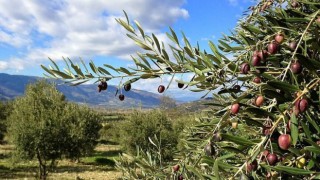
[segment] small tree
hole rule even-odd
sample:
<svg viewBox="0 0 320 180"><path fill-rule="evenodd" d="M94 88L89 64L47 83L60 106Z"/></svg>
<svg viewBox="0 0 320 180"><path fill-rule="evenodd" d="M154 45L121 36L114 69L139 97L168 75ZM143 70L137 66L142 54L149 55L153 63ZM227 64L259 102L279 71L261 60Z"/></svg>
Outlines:
<svg viewBox="0 0 320 180"><path fill-rule="evenodd" d="M245 16L231 35L221 38L217 47L214 43L209 42L210 51L201 49L197 46L193 46L183 33L181 38L171 29L167 35L172 41L170 48L172 56L168 55L167 47L153 34L146 34L137 21L132 25L128 19L116 19L128 32L128 36L146 52L142 54L138 53L133 59L138 68L134 69L116 68L109 65L102 67L96 67L91 61L90 66L93 73L89 72L85 66L86 71L81 71L80 67L70 62L72 69L62 72L57 67L50 69L43 67L44 70L54 77L73 80L77 80L81 83L93 78L98 78L102 81L120 77L111 74L106 70L111 69L123 74L121 78L126 77L130 78L124 85L146 78L156 78L166 75L172 75L172 80L176 74L193 73L193 79L177 82L193 87L192 91L217 91L214 95L215 102L207 103L215 110L204 112L202 117L198 119L198 124L191 127L187 130L184 142L185 149L177 154L181 168L175 166L173 172L169 164L165 167L150 162L152 158L144 155L144 161L137 155L143 178L155 177L160 178L215 179L246 179L250 178L261 179L272 179L276 178L287 179L319 178L320 161L319 157L320 149L320 92L319 88L320 80L319 72L320 66L319 36L320 32L320 2L316 0L260 0L256 6L250 7ZM163 86L157 90L163 92ZM229 58L228 53L234 57ZM127 171L133 174L137 172Z"/></svg>
<svg viewBox="0 0 320 180"><path fill-rule="evenodd" d="M149 112L142 112L136 111L131 114L126 121L122 123L120 131L120 145L123 147L125 151L131 154L136 154L137 146L141 149L145 151L149 151L160 152L162 162L164 160L172 159L172 153L177 143L177 137L174 132L172 126L171 122L165 114L158 110L154 110ZM159 141L159 147L155 147L154 145L150 143L150 140Z"/></svg>
<svg viewBox="0 0 320 180"><path fill-rule="evenodd" d="M7 122L6 120L10 113L11 107L11 103L9 102L4 102L0 101L0 141L3 141L4 137L6 133Z"/></svg>
<svg viewBox="0 0 320 180"><path fill-rule="evenodd" d="M66 157L72 159L79 161L79 157L90 154L94 149L97 143L97 139L99 139L99 131L102 126L100 122L99 114L93 111L87 107L78 105L72 103L68 103L64 109L64 120L65 126L68 130L68 138L66 146Z"/></svg>
<svg viewBox="0 0 320 180"><path fill-rule="evenodd" d="M97 139L99 128L100 127L96 117L89 109L80 107L76 105L68 104L65 100L64 95L57 90L53 84L50 84L45 81L39 81L34 84L28 85L25 92L25 96L17 98L13 103L13 108L12 112L8 118L8 134L16 148L15 155L25 159L30 159L37 158L39 165L39 174L40 179L46 179L48 172L48 168L53 168L59 158L60 158L64 155L70 158L77 158L84 153L91 151L94 147L94 140Z"/></svg>
<svg viewBox="0 0 320 180"><path fill-rule="evenodd" d="M66 129L62 128L64 125L63 111L66 104L64 96L55 89L54 85L46 83L44 80L33 85L29 85L26 87L25 96L16 99L13 104L13 110L8 119L9 124L8 127L8 133L16 149L16 155L30 159L37 158L39 165L40 179L46 179L48 170L48 166L53 167L57 159L60 158L63 152L63 147L67 142L67 134Z"/></svg>

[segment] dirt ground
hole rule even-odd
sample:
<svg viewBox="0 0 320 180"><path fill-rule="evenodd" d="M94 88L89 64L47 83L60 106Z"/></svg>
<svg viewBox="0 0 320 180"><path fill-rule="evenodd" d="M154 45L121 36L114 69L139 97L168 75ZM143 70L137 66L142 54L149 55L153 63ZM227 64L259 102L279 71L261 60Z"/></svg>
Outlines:
<svg viewBox="0 0 320 180"><path fill-rule="evenodd" d="M81 158L80 162L78 163L67 160L59 160L58 165L54 170L54 172L50 172L47 179L80 180L115 180L121 178L121 173L115 169L113 159L117 159L119 152L119 146L115 145L107 145L101 144L96 147L95 152L92 156ZM13 165L10 155L14 147L10 145L0 145L0 179L21 179L28 180L35 179L37 170L37 162L35 161L23 162Z"/></svg>

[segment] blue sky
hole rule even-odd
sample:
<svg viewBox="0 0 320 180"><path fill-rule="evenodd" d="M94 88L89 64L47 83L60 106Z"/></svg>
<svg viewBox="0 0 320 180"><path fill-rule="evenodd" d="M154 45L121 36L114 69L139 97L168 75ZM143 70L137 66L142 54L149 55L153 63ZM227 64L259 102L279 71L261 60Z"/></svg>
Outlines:
<svg viewBox="0 0 320 180"><path fill-rule="evenodd" d="M38 76L42 76L43 71L40 67L40 64L48 65L48 56L61 63L61 56L77 59L80 57L87 61L91 59L98 64L107 63L111 64L117 67L122 66L126 67L132 65L129 56L139 50L126 36L124 30L115 22L115 18L123 16L122 10L125 10L132 19L138 20L143 27L149 32L157 34L164 42L169 41L164 37L169 25L178 33L183 30L194 46L198 40L203 50L208 48L207 44L209 39L215 42L221 37L222 33L228 34L236 25L237 21L249 6L255 4L250 0L204 0L200 1L194 0L138 0L134 1L126 0L98 0L94 1L84 0L55 0L49 1L37 0L29 1L11 0L9 1L0 1L0 72L12 74L18 74ZM141 83L140 85L141 89L149 89ZM149 83L158 83L155 79Z"/></svg>

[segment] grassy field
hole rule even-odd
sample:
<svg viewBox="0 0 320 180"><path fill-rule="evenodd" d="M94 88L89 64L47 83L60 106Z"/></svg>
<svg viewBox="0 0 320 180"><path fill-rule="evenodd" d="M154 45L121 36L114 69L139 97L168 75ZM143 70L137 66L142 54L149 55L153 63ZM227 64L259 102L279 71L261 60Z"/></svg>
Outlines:
<svg viewBox="0 0 320 180"><path fill-rule="evenodd" d="M67 160L60 160L57 166L54 171L49 173L48 179L66 179L79 180L83 179L108 180L118 179L122 175L114 167L114 163L113 159L118 159L119 150L119 145L112 145L100 144L95 148L95 152L90 156L79 159L81 160L78 163ZM12 160L10 155L12 152L13 146L7 144L5 145L0 145L0 179L35 179L38 169L36 161L20 162L14 165L12 164Z"/></svg>

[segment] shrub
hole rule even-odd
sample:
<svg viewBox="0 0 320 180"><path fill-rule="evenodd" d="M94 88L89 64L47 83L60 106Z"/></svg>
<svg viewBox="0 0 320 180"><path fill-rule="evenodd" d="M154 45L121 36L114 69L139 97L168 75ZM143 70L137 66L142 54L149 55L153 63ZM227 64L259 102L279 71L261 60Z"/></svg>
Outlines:
<svg viewBox="0 0 320 180"><path fill-rule="evenodd" d="M65 157L72 159L77 160L81 157L92 153L95 147L98 142L99 136L99 131L102 127L101 125L100 118L99 114L95 112L86 106L69 103L65 106L64 111L65 127L68 131L68 135L67 146L65 150Z"/></svg>
<svg viewBox="0 0 320 180"><path fill-rule="evenodd" d="M100 131L99 130L100 137L100 141L113 144L119 144L121 137L121 133L120 128L121 130L122 125L125 121L126 120L123 120L119 121L113 121L105 123L103 123L103 125Z"/></svg>
<svg viewBox="0 0 320 180"><path fill-rule="evenodd" d="M124 150L125 151L131 154L136 154L137 146L141 149L147 151L153 151L157 152L158 150L149 140L150 137L155 142L155 135L160 142L159 146L161 147L161 155L164 160L168 160L172 159L173 152L176 146L177 142L177 136L173 130L172 123L165 114L157 110L146 112L136 111L131 114L126 121L122 124L121 128L120 143Z"/></svg>

